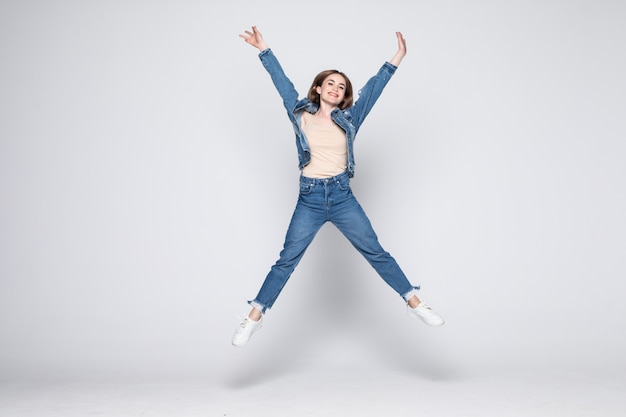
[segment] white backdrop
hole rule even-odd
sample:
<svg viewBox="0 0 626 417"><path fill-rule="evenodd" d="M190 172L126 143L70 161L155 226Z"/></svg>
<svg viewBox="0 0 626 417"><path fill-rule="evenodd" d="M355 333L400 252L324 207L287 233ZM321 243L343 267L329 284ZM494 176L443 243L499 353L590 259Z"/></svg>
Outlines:
<svg viewBox="0 0 626 417"><path fill-rule="evenodd" d="M487 369L574 369L582 372L624 370L626 210L625 6L615 1L389 1L374 5L357 1L301 3L267 2L145 1L30 1L3 1L0 6L0 375L4 378L70 375L193 374L235 382L249 374L266 375L345 362L424 372L435 376ZM357 172L352 185L384 244L414 282L422 285L421 297L444 315L448 324L435 330L409 320L399 299L332 226L324 227L250 345L238 350L230 346L231 334L278 254L296 197L298 172L294 136L278 96L252 48L237 36L256 23L301 93L318 71L334 67L347 73L357 89L396 51L395 30L405 33L409 53L360 132L356 148Z"/></svg>

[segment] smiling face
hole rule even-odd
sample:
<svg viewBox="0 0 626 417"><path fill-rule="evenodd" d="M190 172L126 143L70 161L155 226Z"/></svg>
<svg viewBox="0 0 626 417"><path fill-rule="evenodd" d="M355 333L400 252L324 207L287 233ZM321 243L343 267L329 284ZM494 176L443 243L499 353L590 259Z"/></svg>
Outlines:
<svg viewBox="0 0 626 417"><path fill-rule="evenodd" d="M320 97L320 101L328 104L334 107L338 107L344 99L346 91L346 80L342 75L335 73L326 77L323 81L321 85L316 88L316 90Z"/></svg>
<svg viewBox="0 0 626 417"><path fill-rule="evenodd" d="M337 70L327 70L319 73L315 78L312 83L308 93L307 98L312 102L319 105L323 103L343 110L353 105L353 94L351 82L345 74Z"/></svg>

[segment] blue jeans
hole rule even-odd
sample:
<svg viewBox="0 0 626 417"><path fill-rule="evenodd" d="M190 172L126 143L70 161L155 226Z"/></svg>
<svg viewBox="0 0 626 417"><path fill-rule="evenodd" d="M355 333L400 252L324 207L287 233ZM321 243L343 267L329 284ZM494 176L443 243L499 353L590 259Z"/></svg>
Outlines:
<svg viewBox="0 0 626 417"><path fill-rule="evenodd" d="M327 222L333 223L365 258L388 285L407 301L420 288L411 284L393 257L382 248L367 216L350 189L350 179L347 172L331 178L319 179L300 176L300 191L297 204L290 223L279 259L272 267L255 299L248 302L263 312L272 307L278 296L318 231Z"/></svg>

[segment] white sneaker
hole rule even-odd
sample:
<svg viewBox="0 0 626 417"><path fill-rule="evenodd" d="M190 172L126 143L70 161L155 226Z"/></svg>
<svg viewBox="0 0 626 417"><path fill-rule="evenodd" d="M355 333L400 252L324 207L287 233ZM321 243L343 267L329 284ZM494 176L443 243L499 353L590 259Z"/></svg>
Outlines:
<svg viewBox="0 0 626 417"><path fill-rule="evenodd" d="M444 324L444 319L437 313L431 309L431 307L421 302L416 308L412 308L408 305L408 314L417 317L423 320L427 324L431 326L440 326Z"/></svg>
<svg viewBox="0 0 626 417"><path fill-rule="evenodd" d="M233 336L232 345L237 346L242 346L246 344L249 340L253 333L262 327L263 316L257 321L252 320L249 318L245 318L240 324Z"/></svg>

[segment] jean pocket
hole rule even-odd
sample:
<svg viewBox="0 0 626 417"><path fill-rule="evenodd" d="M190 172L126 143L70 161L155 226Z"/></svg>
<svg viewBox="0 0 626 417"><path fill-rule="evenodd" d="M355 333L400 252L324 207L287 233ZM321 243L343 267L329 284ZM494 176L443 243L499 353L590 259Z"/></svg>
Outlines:
<svg viewBox="0 0 626 417"><path fill-rule="evenodd" d="M350 188L350 182L349 178L341 178L336 181L338 188L344 191L348 191Z"/></svg>
<svg viewBox="0 0 626 417"><path fill-rule="evenodd" d="M312 189L313 191L314 184L309 182L301 181L300 184L300 194L305 195L311 193Z"/></svg>

